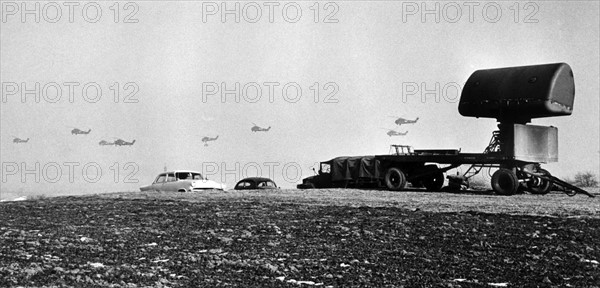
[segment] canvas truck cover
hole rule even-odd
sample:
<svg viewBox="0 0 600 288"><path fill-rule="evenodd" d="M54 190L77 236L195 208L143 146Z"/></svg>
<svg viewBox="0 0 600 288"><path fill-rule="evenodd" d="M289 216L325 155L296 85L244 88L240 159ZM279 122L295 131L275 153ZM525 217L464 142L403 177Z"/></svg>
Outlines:
<svg viewBox="0 0 600 288"><path fill-rule="evenodd" d="M326 162L330 164L331 178L332 181L347 181L367 178L371 179L380 177L380 162L373 156L358 156L354 157L338 157Z"/></svg>
<svg viewBox="0 0 600 288"><path fill-rule="evenodd" d="M501 121L508 121L516 123L523 122L528 122L533 118L570 115L573 108L575 89L573 73L570 66L564 62L548 64L480 70L475 71L469 78L465 84L459 104L459 113L464 116L491 118L495 118Z"/></svg>

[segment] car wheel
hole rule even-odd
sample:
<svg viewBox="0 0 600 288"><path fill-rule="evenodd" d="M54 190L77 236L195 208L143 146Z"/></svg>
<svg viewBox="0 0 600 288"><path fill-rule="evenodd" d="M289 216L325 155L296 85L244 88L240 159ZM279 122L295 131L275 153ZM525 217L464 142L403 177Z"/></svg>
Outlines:
<svg viewBox="0 0 600 288"><path fill-rule="evenodd" d="M428 176L427 177L427 178L423 180L423 184L428 191L435 191L433 192L439 191L443 187L444 181L444 174L441 172L437 172L432 175Z"/></svg>
<svg viewBox="0 0 600 288"><path fill-rule="evenodd" d="M394 191L398 191L404 189L406 185L406 178L404 174L400 169L393 167L387 170L384 180L387 188L390 190Z"/></svg>

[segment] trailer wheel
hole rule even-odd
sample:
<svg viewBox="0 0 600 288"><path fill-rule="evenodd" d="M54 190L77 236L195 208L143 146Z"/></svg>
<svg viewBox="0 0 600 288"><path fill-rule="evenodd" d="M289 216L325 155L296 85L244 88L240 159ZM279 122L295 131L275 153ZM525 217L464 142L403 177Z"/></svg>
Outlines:
<svg viewBox="0 0 600 288"><path fill-rule="evenodd" d="M514 195L518 190L519 186L519 182L515 172L509 169L501 168L492 175L491 184L492 187L495 192L500 195Z"/></svg>
<svg viewBox="0 0 600 288"><path fill-rule="evenodd" d="M549 181L536 177L535 177L528 183L527 187L529 191L533 194L538 194L542 195L547 194L549 193L552 187L552 183ZM538 172L545 176L550 176L550 174L547 170L541 169L539 169Z"/></svg>
<svg viewBox="0 0 600 288"><path fill-rule="evenodd" d="M406 178L404 174L400 169L393 167L388 169L386 173L384 178L386 186L389 190L398 191L404 189L406 185Z"/></svg>
<svg viewBox="0 0 600 288"><path fill-rule="evenodd" d="M425 179L423 180L423 184L428 191L441 191L439 190L443 187L444 181L444 176L443 172L437 172L434 174L429 176Z"/></svg>

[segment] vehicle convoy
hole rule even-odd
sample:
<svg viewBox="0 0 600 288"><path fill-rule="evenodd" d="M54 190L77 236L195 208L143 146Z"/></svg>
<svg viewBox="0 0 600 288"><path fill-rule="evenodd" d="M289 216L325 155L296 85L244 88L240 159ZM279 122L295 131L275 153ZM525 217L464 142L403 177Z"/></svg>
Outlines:
<svg viewBox="0 0 600 288"><path fill-rule="evenodd" d="M338 157L321 163L318 174L304 179L297 187L301 189L344 187L378 187L396 191L404 189L409 182L413 187L423 187L431 191L438 191L442 189L445 180L444 173L462 165L471 165L461 177L448 177L451 183L466 181L484 168L499 168L492 176L491 185L496 194L511 195L521 191L527 191L534 194L548 194L553 186L560 188L570 196L580 193L595 197L586 191L554 177L547 171L541 168L541 163L558 162L558 128L549 126L528 125L532 118L566 116L572 113L575 90L573 72L567 63L554 63L549 64L480 70L475 71L466 82L462 91L458 109L461 115L469 117L497 118L499 130L493 132L491 141L482 153L461 153L459 149L429 150L414 150L408 145L392 145L393 152L388 155L380 155L349 157Z"/></svg>

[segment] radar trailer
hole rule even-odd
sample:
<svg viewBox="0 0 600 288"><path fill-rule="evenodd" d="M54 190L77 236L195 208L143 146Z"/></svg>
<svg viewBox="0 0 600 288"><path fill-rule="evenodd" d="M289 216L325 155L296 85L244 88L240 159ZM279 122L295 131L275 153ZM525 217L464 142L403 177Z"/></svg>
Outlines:
<svg viewBox="0 0 600 288"><path fill-rule="evenodd" d="M458 109L461 115L469 117L495 118L498 122L498 130L494 131L489 144L482 153L462 153L458 150L414 150L408 145L392 145L392 153L385 155L346 157L338 157L321 163L318 174L304 179L299 189L352 187L359 188L385 188L396 191L405 189L408 182L414 187L424 187L432 192L442 190L446 172L462 165L471 165L462 176L448 176L449 184L460 184L487 167L497 168L491 179L491 186L496 193L502 195L511 195L525 191L535 194L548 194L553 187L559 188L570 196L580 193L593 197L590 193L553 176L549 172L542 168L540 164L558 162L558 131L557 127L532 125L528 124L533 118L567 116L572 114L575 91L573 71L567 63L548 64L481 70L475 71L468 79L461 94Z"/></svg>

